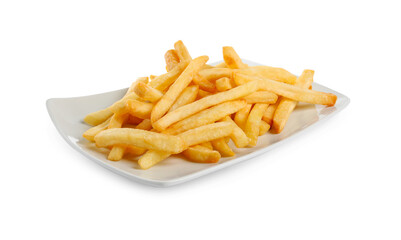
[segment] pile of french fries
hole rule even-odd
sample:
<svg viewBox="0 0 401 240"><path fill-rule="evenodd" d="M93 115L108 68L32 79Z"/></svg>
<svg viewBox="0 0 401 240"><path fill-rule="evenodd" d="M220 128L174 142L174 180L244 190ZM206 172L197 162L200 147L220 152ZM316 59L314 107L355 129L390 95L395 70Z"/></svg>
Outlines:
<svg viewBox="0 0 401 240"><path fill-rule="evenodd" d="M244 63L232 47L223 47L224 62L214 66L207 65L208 56L201 56L193 59L182 41L174 43L174 49L168 50L165 55L167 73L161 75L138 78L130 87L123 98L105 109L87 115L83 121L93 126L83 134L84 138L95 143L98 148L110 148L108 159L114 161L121 160L125 154L139 155L138 164L143 169L147 169L175 154L182 154L189 161L200 163L216 163L223 157L235 157L235 151L227 143L232 140L236 148L252 147L257 144L258 137L264 135L271 129L271 133L279 133L283 130L290 115L299 102L332 106L336 103L337 97L333 94L311 90L314 70L306 70L298 77L283 69L266 66L251 67Z"/></svg>

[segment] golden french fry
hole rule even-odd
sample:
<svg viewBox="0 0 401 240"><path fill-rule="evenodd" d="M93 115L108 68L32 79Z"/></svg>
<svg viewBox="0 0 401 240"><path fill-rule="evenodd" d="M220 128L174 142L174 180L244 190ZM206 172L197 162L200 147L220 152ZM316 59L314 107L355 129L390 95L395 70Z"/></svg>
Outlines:
<svg viewBox="0 0 401 240"><path fill-rule="evenodd" d="M213 146L212 146L211 142L206 142L199 144L199 145L207 148L211 150L213 150Z"/></svg>
<svg viewBox="0 0 401 240"><path fill-rule="evenodd" d="M235 101L231 101L222 103L208 109L206 109L198 113L180 121L172 125L162 133L173 135L175 135L194 128L199 127L203 125L209 124L221 119L226 116L236 112L246 106L246 102L243 100L237 100Z"/></svg>
<svg viewBox="0 0 401 240"><path fill-rule="evenodd" d="M267 91L258 91L253 93L243 98L246 102L250 104L257 103L262 103L273 104L277 101L278 97L277 95L271 92Z"/></svg>
<svg viewBox="0 0 401 240"><path fill-rule="evenodd" d="M217 163L220 159L221 157L219 152L207 148L199 145L197 145L186 149L183 153L183 155L190 161L198 163Z"/></svg>
<svg viewBox="0 0 401 240"><path fill-rule="evenodd" d="M142 122L144 120L141 118L139 118L135 116L131 115L129 115L128 119L126 119L125 123L129 124L136 125Z"/></svg>
<svg viewBox="0 0 401 240"><path fill-rule="evenodd" d="M153 123L160 119L164 114L168 112L169 109L173 104L181 93L189 84L192 81L193 77L208 60L209 59L206 55L193 59L188 66L178 78L170 87L166 93L163 96L156 104L152 110L151 115L151 119L152 123Z"/></svg>
<svg viewBox="0 0 401 240"><path fill-rule="evenodd" d="M235 154L222 137L219 139L214 140L211 142L214 149L218 151L221 155L223 157L230 157L235 156Z"/></svg>
<svg viewBox="0 0 401 240"><path fill-rule="evenodd" d="M284 83L268 79L255 76L246 75L238 73L234 73L234 81L238 84L237 82L248 81L252 81L257 80L259 85L259 90L263 90L270 91L278 95L283 96L296 101L304 102L314 104L319 104L323 105L334 106L337 100L337 96L331 93L325 93L312 90L306 89Z"/></svg>
<svg viewBox="0 0 401 240"><path fill-rule="evenodd" d="M198 94L199 88L197 85L191 85L184 89L180 95L174 103L169 110L169 112L170 112L180 107L195 101L196 98Z"/></svg>
<svg viewBox="0 0 401 240"><path fill-rule="evenodd" d="M166 64L166 69L168 72L172 70L173 68L179 64L180 60L178 56L176 51L173 49L171 49L166 52L164 56Z"/></svg>
<svg viewBox="0 0 401 240"><path fill-rule="evenodd" d="M278 68L266 66L253 66L255 67L250 67L245 69L235 70L235 72L237 72L250 75L256 75L261 77L270 79L290 84L294 84L297 78L295 75L282 68Z"/></svg>
<svg viewBox="0 0 401 240"><path fill-rule="evenodd" d="M273 117L277 107L280 101L281 97L279 97L276 103L268 106L268 107L263 115L262 120L266 122L267 124L272 125Z"/></svg>
<svg viewBox="0 0 401 240"><path fill-rule="evenodd" d="M96 126L104 122L113 115L113 111L112 113L108 108L93 112L85 116L84 121L88 124L94 126Z"/></svg>
<svg viewBox="0 0 401 240"><path fill-rule="evenodd" d="M109 153L108 158L108 160L114 161L118 161L122 159L126 150L126 147L121 145L114 145Z"/></svg>
<svg viewBox="0 0 401 240"><path fill-rule="evenodd" d="M221 92L226 91L233 88L234 86L233 87L233 82L230 78L226 77L222 77L224 78L221 78L217 80L216 81L216 86L217 90Z"/></svg>
<svg viewBox="0 0 401 240"><path fill-rule="evenodd" d="M129 117L129 115L127 114L114 114L111 118L111 119L108 125L108 129L115 128L121 128L123 124Z"/></svg>
<svg viewBox="0 0 401 240"><path fill-rule="evenodd" d="M162 161L168 158L171 154L172 153L162 151L152 150L148 150L143 156L142 155L138 161L139 166L143 169L148 169L153 166Z"/></svg>
<svg viewBox="0 0 401 240"><path fill-rule="evenodd" d="M114 114L111 118L110 122L108 126L108 129L115 128L121 128L124 123L130 116L127 114L118 115L120 114ZM113 145L113 146L108 156L108 159L113 161L117 161L121 160L124 154L126 148L123 146L117 145Z"/></svg>
<svg viewBox="0 0 401 240"><path fill-rule="evenodd" d="M106 129L107 129L109 123L111 118L108 118L107 120L100 124L96 126L92 127L83 133L83 137L92 142L94 141L94 137L100 132Z"/></svg>
<svg viewBox="0 0 401 240"><path fill-rule="evenodd" d="M174 45L175 50L181 62L182 61L191 61L192 59L186 47L181 40L178 40Z"/></svg>
<svg viewBox="0 0 401 240"><path fill-rule="evenodd" d="M236 87L227 91L208 96L194 102L181 107L169 113L168 113L156 122L154 122L153 127L161 132L171 125L181 120L202 110L220 103L240 98L245 96L257 90L258 86L258 81L247 83L241 86Z"/></svg>
<svg viewBox="0 0 401 240"><path fill-rule="evenodd" d="M248 65L243 63L242 61L234 49L231 47L225 46L227 47L223 47L223 57L226 64L229 68L233 69L237 69L248 68Z"/></svg>
<svg viewBox="0 0 401 240"><path fill-rule="evenodd" d="M193 79L194 84L198 85L200 89L208 92L212 93L216 92L216 88L214 84L209 81L205 79L201 79L197 74Z"/></svg>
<svg viewBox="0 0 401 240"><path fill-rule="evenodd" d="M254 146L256 145L259 134L260 122L261 124L263 114L266 110L268 106L268 104L260 103L256 103L253 107L248 117L245 127L245 131L246 135L250 138L249 146Z"/></svg>
<svg viewBox="0 0 401 240"><path fill-rule="evenodd" d="M199 72L197 76L199 78L202 80L207 80L213 82L217 80L218 79L225 77L231 78L232 76L233 70L228 68L212 68L208 69L204 69L200 71Z"/></svg>
<svg viewBox="0 0 401 240"><path fill-rule="evenodd" d="M158 76L154 75L150 75L149 77L150 81L152 81Z"/></svg>
<svg viewBox="0 0 401 240"><path fill-rule="evenodd" d="M128 100L134 100L139 98L137 94L133 92L126 94L122 99L121 99L113 104L109 107L110 111L111 111L116 114L120 114L120 115L128 112L128 110L126 106Z"/></svg>
<svg viewBox="0 0 401 240"><path fill-rule="evenodd" d="M133 82L127 91L124 97L129 94L133 92L134 92L134 90L137 84L140 83L147 84L149 82L149 78L147 77L140 77L136 79L137 80Z"/></svg>
<svg viewBox="0 0 401 240"><path fill-rule="evenodd" d="M173 153L179 153L183 151L186 147L185 143L180 137L163 134L144 130L127 128L114 128L105 130L99 133L95 137L95 142L98 147L105 147L115 145L132 145L138 147Z"/></svg>
<svg viewBox="0 0 401 240"><path fill-rule="evenodd" d="M143 102L136 100L128 100L126 103L128 113L134 116L142 119L146 119L150 118L151 112L154 106L154 104L153 103L149 103Z"/></svg>
<svg viewBox="0 0 401 240"><path fill-rule="evenodd" d="M135 129L150 130L152 129L152 127L150 119L145 119L135 127L137 128Z"/></svg>
<svg viewBox="0 0 401 240"><path fill-rule="evenodd" d="M214 67L217 68L227 68L228 67L225 62L221 62L221 63L215 65Z"/></svg>
<svg viewBox="0 0 401 240"><path fill-rule="evenodd" d="M136 155L138 156L144 154L146 150L145 148L141 148L134 146L132 146L122 145L125 146L125 152L129 154Z"/></svg>
<svg viewBox="0 0 401 240"><path fill-rule="evenodd" d="M175 67L170 71L164 74L158 76L148 84L150 86L160 91L164 91L165 90L172 84L176 81L176 80L186 68L188 66L189 62L185 61L181 62Z"/></svg>
<svg viewBox="0 0 401 240"><path fill-rule="evenodd" d="M232 123L234 127L233 126L233 131L230 137L233 141L237 148L243 148L247 146L250 140L241 128L228 116L227 116L220 121L222 121ZM250 106L251 108L251 105ZM227 142L228 144L228 141Z"/></svg>
<svg viewBox="0 0 401 240"><path fill-rule="evenodd" d="M217 122L219 123L214 123L206 125L193 129L189 130L178 135L184 142L186 146L191 146L200 144L204 142L208 142L216 139L221 138L228 136L232 133L234 127L232 123L226 122ZM171 135L166 135L169 136Z"/></svg>
<svg viewBox="0 0 401 240"><path fill-rule="evenodd" d="M139 82L135 87L134 92L141 98L147 101L154 102L158 101L163 95L163 93L156 89L144 83Z"/></svg>
<svg viewBox="0 0 401 240"><path fill-rule="evenodd" d="M212 95L212 93L205 91L201 89L199 89L197 96L197 100L201 99L208 96Z"/></svg>
<svg viewBox="0 0 401 240"><path fill-rule="evenodd" d="M246 104L246 106L240 110L235 114L234 121L238 126L239 127L243 130L245 129L245 125L248 118L249 112L251 111L252 105L253 104Z"/></svg>
<svg viewBox="0 0 401 240"><path fill-rule="evenodd" d="M261 121L260 123L259 132L259 136L261 136L265 134L269 131L270 127L271 126L264 121Z"/></svg>
<svg viewBox="0 0 401 240"><path fill-rule="evenodd" d="M296 106L298 102L287 98L282 98L279 103L275 112L273 119L273 123L272 128L274 133L280 133L284 128L290 115ZM308 89L311 85L313 81L314 70L304 70L300 77L296 80L295 85L296 86L301 88Z"/></svg>

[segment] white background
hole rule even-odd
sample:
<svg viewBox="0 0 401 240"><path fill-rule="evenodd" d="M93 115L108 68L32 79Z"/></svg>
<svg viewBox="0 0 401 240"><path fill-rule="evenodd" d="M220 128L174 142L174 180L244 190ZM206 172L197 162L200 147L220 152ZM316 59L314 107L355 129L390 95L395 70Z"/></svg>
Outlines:
<svg viewBox="0 0 401 240"><path fill-rule="evenodd" d="M1 112L0 223L0 239L291 239L401 239L401 217L400 108L401 18L397 1L196 1L7 1L0 2L0 50ZM211 62L221 60L221 46L232 45L243 58L269 65L283 67L296 74L307 68L316 70L315 81L351 97L351 103L343 112L312 130L257 158L179 186L163 189L145 186L128 180L104 169L77 153L59 136L46 111L45 100L52 97L67 97L88 95L127 87L138 76L163 73L164 69L163 53L181 38L193 56L208 55Z"/></svg>

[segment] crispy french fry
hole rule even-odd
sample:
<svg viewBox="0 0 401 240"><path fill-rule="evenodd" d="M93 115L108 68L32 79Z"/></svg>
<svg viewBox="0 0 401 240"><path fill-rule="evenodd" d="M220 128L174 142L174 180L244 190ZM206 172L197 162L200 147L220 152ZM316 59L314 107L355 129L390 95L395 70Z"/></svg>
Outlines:
<svg viewBox="0 0 401 240"><path fill-rule="evenodd" d="M213 93L217 91L215 85L209 81L205 79L200 78L197 74L193 79L194 84L198 85L200 89L208 92Z"/></svg>
<svg viewBox="0 0 401 240"><path fill-rule="evenodd" d="M152 127L150 119L145 119L135 127L137 128L135 129L150 130L152 129Z"/></svg>
<svg viewBox="0 0 401 240"><path fill-rule="evenodd" d="M199 145L197 145L186 149L183 153L183 155L190 161L198 163L217 163L221 157L219 152L207 148Z"/></svg>
<svg viewBox="0 0 401 240"><path fill-rule="evenodd" d="M206 142L199 144L199 145L207 148L211 150L213 150L213 146L212 146L211 142Z"/></svg>
<svg viewBox="0 0 401 240"><path fill-rule="evenodd" d="M151 119L152 123L153 123L160 119L164 114L168 112L169 109L173 104L181 93L189 84L192 81L193 77L208 60L209 59L206 55L193 59L188 66L178 78L170 87L166 93L163 96L156 104L152 110L151 115Z"/></svg>
<svg viewBox="0 0 401 240"><path fill-rule="evenodd" d="M150 118L151 112L154 106L154 104L153 103L149 103L143 102L136 100L128 100L126 103L128 113L134 116L142 119L146 119Z"/></svg>
<svg viewBox="0 0 401 240"><path fill-rule="evenodd" d="M200 71L199 72L197 76L198 77L203 80L207 80L213 82L217 80L218 79L225 77L231 78L232 76L233 70L228 68L212 68L208 69L204 69Z"/></svg>
<svg viewBox="0 0 401 240"><path fill-rule="evenodd" d="M246 135L250 138L249 146L254 146L256 145L259 134L260 122L261 124L263 114L266 110L268 106L268 104L260 103L256 103L253 107L248 117L245 127L245 131Z"/></svg>
<svg viewBox="0 0 401 240"><path fill-rule="evenodd" d="M259 136L261 136L265 134L269 131L270 127L271 126L264 121L261 121L260 123L259 132Z"/></svg>
<svg viewBox="0 0 401 240"><path fill-rule="evenodd" d="M100 124L96 126L92 127L83 133L83 137L92 142L94 142L94 137L100 132L106 129L107 129L109 123L111 118L108 118L107 120Z"/></svg>
<svg viewBox="0 0 401 240"><path fill-rule="evenodd" d="M221 92L226 91L233 88L234 86L233 87L233 82L230 78L226 77L222 77L224 78L221 78L217 80L216 81L216 86L217 90Z"/></svg>
<svg viewBox="0 0 401 240"><path fill-rule="evenodd" d="M150 75L149 77L150 81L152 81L158 76L154 75Z"/></svg>
<svg viewBox="0 0 401 240"><path fill-rule="evenodd" d="M133 92L130 93L126 95L121 99L110 106L109 108L113 113L118 114L120 115L128 112L128 110L126 106L128 100L134 100L139 98L137 94Z"/></svg>
<svg viewBox="0 0 401 240"><path fill-rule="evenodd" d="M248 65L243 63L242 61L234 49L231 47L225 46L227 47L223 47L223 57L226 64L229 68L233 69L237 69L248 68Z"/></svg>
<svg viewBox="0 0 401 240"><path fill-rule="evenodd" d="M143 169L148 169L153 166L162 161L168 158L171 154L172 153L162 151L150 150L148 150L143 156L142 155L138 161L139 166Z"/></svg>
<svg viewBox="0 0 401 240"><path fill-rule="evenodd" d="M104 122L113 115L113 112L106 108L95 112L93 112L85 116L84 121L88 124L94 126L96 126Z"/></svg>
<svg viewBox="0 0 401 240"><path fill-rule="evenodd" d="M125 123L133 125L137 125L143 121L143 119L132 115L129 115L128 119L125 119L127 120L123 123Z"/></svg>
<svg viewBox="0 0 401 240"><path fill-rule="evenodd" d="M135 87L134 92L141 98L147 101L154 102L158 101L163 95L163 93L156 89L144 83L139 82Z"/></svg>
<svg viewBox="0 0 401 240"><path fill-rule="evenodd" d="M222 137L219 139L214 140L210 143L212 143L214 149L218 151L220 153L222 157L230 157L235 156L235 154Z"/></svg>
<svg viewBox="0 0 401 240"><path fill-rule="evenodd" d="M263 115L262 120L266 122L267 124L272 125L273 117L276 109L280 101L281 97L279 97L276 103L268 106L268 107Z"/></svg>
<svg viewBox="0 0 401 240"><path fill-rule="evenodd" d="M257 103L262 103L273 104L277 101L278 97L277 95L271 92L267 91L258 91L253 93L243 98L246 102L250 104Z"/></svg>
<svg viewBox="0 0 401 240"><path fill-rule="evenodd" d="M245 126L250 110L251 112L252 104L246 104L246 106L240 110L235 114L234 120L237 125L243 130L245 129Z"/></svg>
<svg viewBox="0 0 401 240"><path fill-rule="evenodd" d="M174 103L169 110L169 112L170 112L180 107L195 101L196 98L198 94L199 88L197 85L192 85L185 88L177 99Z"/></svg>
<svg viewBox="0 0 401 240"><path fill-rule="evenodd" d="M220 121L228 122L233 124L233 131L230 136L237 148L243 148L247 146L250 140L241 128L228 116L227 116L221 120ZM227 142L228 144L228 141Z"/></svg>
<svg viewBox="0 0 401 240"><path fill-rule="evenodd" d="M179 64L180 60L178 56L176 51L173 49L171 49L166 52L164 56L166 64L166 69L168 72L172 70L173 68Z"/></svg>
<svg viewBox="0 0 401 240"><path fill-rule="evenodd" d="M258 81L255 82L250 82L241 86L239 86L227 91L208 96L194 102L181 107L167 114L156 122L154 122L153 127L161 132L171 125L181 120L202 110L220 103L240 98L245 96L257 90L258 86Z"/></svg>
<svg viewBox="0 0 401 240"><path fill-rule="evenodd" d="M204 142L208 142L217 139L222 138L228 136L232 133L234 127L232 123L226 122L217 122L219 123L214 123L206 125L193 129L189 130L178 135L184 142L186 146L191 146L200 144ZM169 136L171 135L166 135Z"/></svg>
<svg viewBox="0 0 401 240"><path fill-rule="evenodd" d="M226 116L236 112L246 106L246 102L243 100L237 100L235 101L231 101L222 103L208 109L206 109L198 113L180 121L170 126L164 133L172 135L175 135L194 128L199 127L203 125L209 124L221 119Z"/></svg>
<svg viewBox="0 0 401 240"><path fill-rule="evenodd" d="M235 70L235 72L239 72L244 74L253 75L257 75L261 77L270 79L290 84L294 84L297 78L295 75L282 68L278 68L266 66L253 66L255 67L250 67L245 69Z"/></svg>
<svg viewBox="0 0 401 240"><path fill-rule="evenodd" d="M114 161L118 161L122 159L126 150L126 147L121 145L114 145L108 155L108 160Z"/></svg>
<svg viewBox="0 0 401 240"><path fill-rule="evenodd" d="M257 80L259 85L259 89L273 92L278 95L283 96L296 101L304 102L314 104L318 104L332 106L336 104L337 96L331 93L325 93L312 90L306 89L284 83L268 79L255 76L246 75L238 73L234 73L234 80L238 85L237 81L239 82L248 81L252 81Z"/></svg>
<svg viewBox="0 0 401 240"><path fill-rule="evenodd" d="M123 124L129 117L129 115L127 114L114 114L111 118L111 119L108 125L108 129L115 128L121 128Z"/></svg>
<svg viewBox="0 0 401 240"><path fill-rule="evenodd" d="M192 59L186 47L181 40L178 40L174 45L175 50L181 62L182 61L191 61Z"/></svg>
<svg viewBox="0 0 401 240"><path fill-rule="evenodd" d="M160 151L164 151L172 153L179 153L183 151L186 147L185 143L180 137L174 136L137 129L125 128L114 128L105 130L99 133L95 137L95 142L98 147L105 147L109 146L122 144L123 145L132 145L137 147L156 150Z"/></svg>
<svg viewBox="0 0 401 240"><path fill-rule="evenodd" d="M132 146L122 145L125 146L125 151L126 153L138 156L143 154L147 151L146 150L145 148L141 148L134 146Z"/></svg>
<svg viewBox="0 0 401 240"><path fill-rule="evenodd" d="M149 78L147 77L140 77L136 79L137 80L133 82L127 91L124 97L133 92L134 92L134 90L137 84L140 83L147 84L149 82Z"/></svg>
<svg viewBox="0 0 401 240"><path fill-rule="evenodd" d="M213 95L212 94L212 93L205 91L201 89L199 89L197 96L197 100L201 99L205 97Z"/></svg>
<svg viewBox="0 0 401 240"><path fill-rule="evenodd" d="M164 91L165 90L172 84L173 84L180 75L186 68L188 66L189 62L185 61L181 62L175 67L170 71L164 74L158 76L148 84L150 86L160 91Z"/></svg>
<svg viewBox="0 0 401 240"><path fill-rule="evenodd" d="M121 114L123 115L118 114L114 114L111 118L110 122L108 126L108 129L115 128L121 128L124 123L130 116L127 114ZM124 154L126 148L124 146L118 145L113 145L111 150L108 156L108 159L113 161L117 161L121 160Z"/></svg>
<svg viewBox="0 0 401 240"><path fill-rule="evenodd" d="M272 128L274 133L280 133L284 128L290 115L296 106L298 102L287 98L282 98L279 103L275 112L273 119L273 123ZM308 89L311 85L313 81L314 70L304 70L300 77L296 80L295 85L296 86L301 88Z"/></svg>

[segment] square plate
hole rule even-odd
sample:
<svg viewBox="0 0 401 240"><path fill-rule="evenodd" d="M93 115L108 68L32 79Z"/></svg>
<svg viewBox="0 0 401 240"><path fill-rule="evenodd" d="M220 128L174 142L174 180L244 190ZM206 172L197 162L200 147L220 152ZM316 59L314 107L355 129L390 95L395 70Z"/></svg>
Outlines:
<svg viewBox="0 0 401 240"><path fill-rule="evenodd" d="M137 163L133 158L125 158L116 162L107 160L107 154L108 150L98 149L91 143L82 137L83 132L91 127L82 121L86 114L105 108L121 98L125 93L127 89L123 89L105 93L88 96L69 98L54 98L47 100L47 108L50 116L55 126L61 135L75 150L104 167L112 171L135 181L156 186L163 187L170 186L188 181L229 166L252 158L268 151L292 136L297 133L302 132L311 126L334 115L346 107L351 100L345 95L313 82L313 89L318 91L334 93L338 98L335 106L331 107L300 103L291 115L284 130L279 134L267 134L258 138L257 146L252 148L233 149L236 153L236 157L222 158L218 163L212 164L202 164L189 162L177 157L171 157L151 168L147 170L140 170ZM261 65L248 61L243 61L250 65Z"/></svg>

